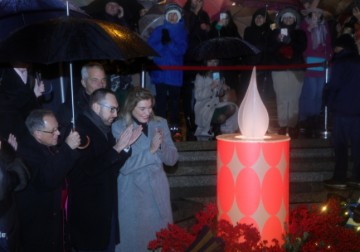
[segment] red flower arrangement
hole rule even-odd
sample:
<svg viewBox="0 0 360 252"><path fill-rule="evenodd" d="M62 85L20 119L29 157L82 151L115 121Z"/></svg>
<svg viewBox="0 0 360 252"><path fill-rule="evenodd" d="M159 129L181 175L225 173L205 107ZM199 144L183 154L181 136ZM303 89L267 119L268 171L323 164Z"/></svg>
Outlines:
<svg viewBox="0 0 360 252"><path fill-rule="evenodd" d="M156 235L157 239L150 242L148 248L152 250L160 249L164 252L177 252L188 251L189 247L193 247L205 244L211 246L210 242L216 243L218 249L213 251L227 251L231 252L235 251L274 252L286 251L297 252L342 251L351 252L360 251L360 240L359 233L352 228L345 226L346 221L348 217L345 213L346 208L344 204L337 199L330 199L325 206L320 207L316 205L309 207L302 205L295 208L290 212L290 219L287 232L284 238L284 243L281 247L280 242L275 239L270 242L265 240L262 241L259 231L251 225L238 223L234 226L225 220L217 221L217 208L215 204L209 204L201 211L195 214L196 222L193 226L188 229L182 228L174 224L169 224L167 229L162 229ZM207 227L209 231L205 240L204 227ZM220 245L219 240L222 241L223 246ZM211 233L211 240L208 234Z"/></svg>

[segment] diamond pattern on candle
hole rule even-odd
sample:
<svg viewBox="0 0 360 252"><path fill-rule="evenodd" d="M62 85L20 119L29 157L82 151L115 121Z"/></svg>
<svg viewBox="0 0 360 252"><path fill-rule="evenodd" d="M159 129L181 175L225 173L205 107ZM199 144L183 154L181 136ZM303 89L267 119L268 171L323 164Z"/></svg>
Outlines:
<svg viewBox="0 0 360 252"><path fill-rule="evenodd" d="M218 147L227 147L226 151L218 151L218 201L219 214L218 219L224 219L229 221L235 225L237 222L249 224L253 224L260 232L262 240L270 240L274 238L278 239L281 243L283 234L285 233L285 223L288 222L289 190L289 141L285 139L285 141L264 142L234 141L227 141L220 145L218 140ZM219 189L221 187L230 187L226 189ZM221 200L220 196L225 198Z"/></svg>

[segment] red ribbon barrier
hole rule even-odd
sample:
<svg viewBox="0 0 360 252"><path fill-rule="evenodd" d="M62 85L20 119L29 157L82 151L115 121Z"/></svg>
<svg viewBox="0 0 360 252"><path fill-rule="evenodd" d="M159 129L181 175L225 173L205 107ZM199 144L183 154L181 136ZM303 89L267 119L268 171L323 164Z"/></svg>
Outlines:
<svg viewBox="0 0 360 252"><path fill-rule="evenodd" d="M146 67L147 70L172 70L195 71L203 71L210 70L225 71L252 70L254 66L255 65L248 65L226 66L163 66L151 65ZM259 70L285 70L304 69L314 67L325 66L325 62L321 63L303 64L281 65L256 65L256 69Z"/></svg>

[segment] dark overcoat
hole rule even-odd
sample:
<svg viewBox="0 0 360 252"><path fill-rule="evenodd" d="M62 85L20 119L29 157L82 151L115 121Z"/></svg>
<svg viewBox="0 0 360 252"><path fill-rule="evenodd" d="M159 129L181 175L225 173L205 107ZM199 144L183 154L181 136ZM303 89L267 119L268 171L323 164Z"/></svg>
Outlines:
<svg viewBox="0 0 360 252"><path fill-rule="evenodd" d="M71 241L73 246L79 250L99 250L106 249L108 246L112 222L117 224L117 178L120 168L130 154L123 151L119 154L112 148L115 144L115 140L112 136L110 130L107 137L86 115L82 114L78 116L77 125L77 129L83 137L86 135L90 138L90 145L83 150L79 150L80 158L69 175L69 188L68 217ZM119 237L117 228L117 233L116 237Z"/></svg>
<svg viewBox="0 0 360 252"><path fill-rule="evenodd" d="M18 153L30 171L31 175L31 179L26 189L17 194L17 200L20 223L20 241L25 251L50 252L62 251L63 240L62 235L63 231L62 227L63 219L63 213L61 205L61 195L66 175L73 166L75 162L77 153L70 148L67 144L63 144L60 148L52 147L48 147L39 143L28 133L19 144Z"/></svg>

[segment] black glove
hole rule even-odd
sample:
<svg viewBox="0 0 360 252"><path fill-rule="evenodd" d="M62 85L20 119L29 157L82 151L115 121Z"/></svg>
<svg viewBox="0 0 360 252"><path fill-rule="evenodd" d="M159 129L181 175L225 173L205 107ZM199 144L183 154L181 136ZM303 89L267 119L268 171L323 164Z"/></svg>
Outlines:
<svg viewBox="0 0 360 252"><path fill-rule="evenodd" d="M170 32L166 29L163 29L162 32L161 42L163 45L167 45L171 40L169 33Z"/></svg>

